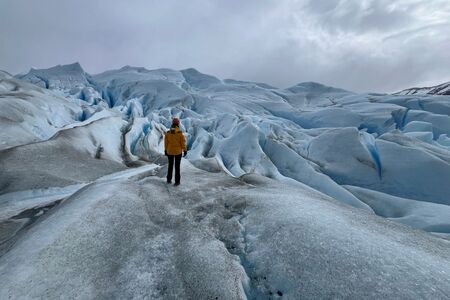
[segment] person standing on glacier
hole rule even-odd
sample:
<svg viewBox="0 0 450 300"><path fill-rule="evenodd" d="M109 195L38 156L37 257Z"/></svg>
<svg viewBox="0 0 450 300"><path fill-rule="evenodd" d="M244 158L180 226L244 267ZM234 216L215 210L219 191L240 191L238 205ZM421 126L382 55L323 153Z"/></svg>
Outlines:
<svg viewBox="0 0 450 300"><path fill-rule="evenodd" d="M186 157L187 153L186 139L184 135L180 130L180 122L178 118L173 118L171 127L169 131L165 135L164 141L165 149L165 154L168 158L168 162L167 183L171 183L173 171L174 163L175 161L175 181L174 185L177 186L180 184L181 175L180 174L180 165L183 152Z"/></svg>

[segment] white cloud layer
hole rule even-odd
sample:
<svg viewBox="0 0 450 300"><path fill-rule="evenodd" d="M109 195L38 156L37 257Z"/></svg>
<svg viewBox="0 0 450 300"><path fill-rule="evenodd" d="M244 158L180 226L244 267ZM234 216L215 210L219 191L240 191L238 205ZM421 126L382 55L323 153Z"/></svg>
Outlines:
<svg viewBox="0 0 450 300"><path fill-rule="evenodd" d="M283 0L215 0L166 1L146 0L121 1L103 0L42 0L38 1L2 0L0 15L0 68L14 73L27 71L32 65L39 68L79 61L88 72L94 73L127 65L143 66L149 68L165 67L178 69L192 67L219 77L261 81L280 87L286 87L302 81L315 81L356 91L374 91L389 92L412 86L435 84L450 80L450 0Z"/></svg>

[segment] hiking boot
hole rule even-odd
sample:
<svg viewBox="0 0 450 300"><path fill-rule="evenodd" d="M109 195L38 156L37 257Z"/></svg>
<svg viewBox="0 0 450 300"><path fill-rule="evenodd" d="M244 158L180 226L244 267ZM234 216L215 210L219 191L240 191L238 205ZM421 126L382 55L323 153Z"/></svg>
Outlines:
<svg viewBox="0 0 450 300"><path fill-rule="evenodd" d="M176 182L175 181L174 186L176 186L180 185L180 182Z"/></svg>
<svg viewBox="0 0 450 300"><path fill-rule="evenodd" d="M171 184L171 180L167 180L167 184Z"/></svg>

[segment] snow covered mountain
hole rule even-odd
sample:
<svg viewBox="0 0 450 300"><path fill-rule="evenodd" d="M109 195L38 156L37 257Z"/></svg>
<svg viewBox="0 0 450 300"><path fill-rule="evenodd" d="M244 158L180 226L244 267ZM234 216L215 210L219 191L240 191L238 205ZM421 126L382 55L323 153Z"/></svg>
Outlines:
<svg viewBox="0 0 450 300"><path fill-rule="evenodd" d="M395 95L427 95L425 94L432 95L450 95L450 82L448 82L435 86L431 87L413 88L406 89L399 92L395 93Z"/></svg>
<svg viewBox="0 0 450 300"><path fill-rule="evenodd" d="M167 69L150 70L129 66L95 75L86 74L79 63L42 70L33 69L27 74L14 77L0 72L0 121L2 128L0 150L0 229L0 276L0 298L17 295L60 297L61 290L48 289L55 281L66 287L70 296L82 286L90 286L82 297L214 298L339 297L367 298L384 296L412 298L418 293L431 298L446 298L450 284L448 245L446 241L388 221L393 220L447 239L450 233L450 96L361 94L309 82L282 89L265 84L218 78L189 69L179 71ZM175 116L179 118L188 140L188 161L183 162L185 173L181 189L174 192L159 178L164 176L163 136ZM146 225L127 241L117 243L119 253L109 253L113 259L95 267L95 256L108 251L109 242L134 230L143 219ZM410 274L396 286L386 275L386 266L404 258L404 252L412 260L391 270L393 275ZM75 282L71 273L83 259L88 244L96 245L86 261L87 272ZM11 263L20 260L33 263L24 276ZM173 273L156 265L148 255L168 266L177 266ZM62 249L65 254L53 261L44 254ZM327 278L329 288L322 291L315 278ZM337 262L322 263L331 257L342 258L346 266L340 268ZM343 277L330 279L326 270L338 270ZM370 281L374 278L387 288L379 291ZM267 257L277 257L275 266L268 269ZM37 224L32 223L52 207L56 207ZM293 261L288 257L304 255L312 259ZM89 282L98 282L104 288L99 293ZM177 278L171 287L160 278ZM39 248L40 236L53 232ZM352 237L359 236L361 243L351 247ZM104 234L105 244L90 237ZM336 290L347 283L358 289ZM190 290L179 284L187 280L194 289ZM120 275L109 275L109 269L120 269ZM193 269L199 263L206 275ZM195 255L181 249L202 250ZM221 272L234 279L222 281ZM124 211L128 216L129 224L120 216ZM285 275L286 270L301 277ZM377 255L370 261L375 246ZM363 240L369 231L371 240ZM67 271L59 265L71 265ZM218 264L213 269L212 256ZM177 226L190 229L181 232ZM391 256L399 250L402 256ZM347 260L338 253L347 253ZM131 245L137 252L129 253ZM73 228L83 228L71 234ZM275 228L287 228L281 233Z"/></svg>

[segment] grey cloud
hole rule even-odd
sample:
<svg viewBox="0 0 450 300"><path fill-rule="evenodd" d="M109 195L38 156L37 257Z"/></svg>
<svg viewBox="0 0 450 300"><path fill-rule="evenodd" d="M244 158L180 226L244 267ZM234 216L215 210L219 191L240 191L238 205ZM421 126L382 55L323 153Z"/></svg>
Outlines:
<svg viewBox="0 0 450 300"><path fill-rule="evenodd" d="M348 32L358 32L377 31L382 32L386 30L398 29L414 22L414 18L410 13L408 7L401 7L393 5L396 1L384 0L371 0L367 1L341 0L336 1L318 0L309 0L303 7L307 12L312 14L316 19L316 24L333 32L341 31Z"/></svg>
<svg viewBox="0 0 450 300"><path fill-rule="evenodd" d="M167 1L145 0L124 1L52 0L30 1L3 0L0 12L0 68L15 73L28 70L30 66L45 67L79 61L88 72L95 73L125 65L143 66L149 68L165 67L178 69L192 67L220 77L259 81L282 87L286 87L301 81L316 81L357 91L392 91L423 83L438 83L449 79L447 71L450 67L446 52L449 47L450 28L444 24L450 17L450 5L444 0L417 1L413 0L388 1L384 0L281 0L216 0Z"/></svg>

